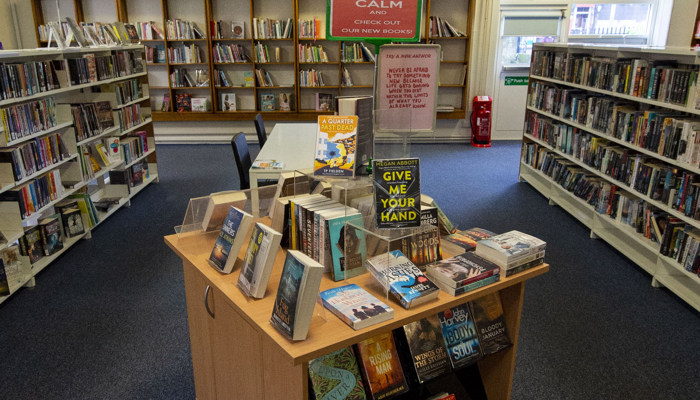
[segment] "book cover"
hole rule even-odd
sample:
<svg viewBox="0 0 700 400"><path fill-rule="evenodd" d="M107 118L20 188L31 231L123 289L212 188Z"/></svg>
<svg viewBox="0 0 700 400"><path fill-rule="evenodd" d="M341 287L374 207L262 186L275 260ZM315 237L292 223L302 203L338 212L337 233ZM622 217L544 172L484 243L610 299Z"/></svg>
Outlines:
<svg viewBox="0 0 700 400"><path fill-rule="evenodd" d="M330 400L334 399L357 400L366 400L366 395L362 379L359 370L354 352L351 347L346 347L329 354L317 358L309 362L309 377L314 395L316 400Z"/></svg>
<svg viewBox="0 0 700 400"><path fill-rule="evenodd" d="M290 93L284 92L279 94L279 110L282 111L291 111L291 102L292 96Z"/></svg>
<svg viewBox="0 0 700 400"><path fill-rule="evenodd" d="M170 95L168 94L164 94L163 97L161 105L161 111L166 112L170 111Z"/></svg>
<svg viewBox="0 0 700 400"><path fill-rule="evenodd" d="M407 392L409 388L403 372L401 364L394 340L391 332L385 332L369 339L363 340L356 345L359 362L360 367L368 393L373 400L384 400Z"/></svg>
<svg viewBox="0 0 700 400"><path fill-rule="evenodd" d="M191 94L187 93L179 93L175 95L175 108L177 112L185 112L192 111L191 98Z"/></svg>
<svg viewBox="0 0 700 400"><path fill-rule="evenodd" d="M124 26L127 36L131 43L139 43L139 37L136 28L133 24L124 24Z"/></svg>
<svg viewBox="0 0 700 400"><path fill-rule="evenodd" d="M318 117L318 124L314 166L314 176L350 177L354 176L355 168L355 161L357 126L357 116L328 116L322 115Z"/></svg>
<svg viewBox="0 0 700 400"><path fill-rule="evenodd" d="M251 71L245 71L243 72L244 80L244 86L247 87L254 87L255 85L255 77L253 72Z"/></svg>
<svg viewBox="0 0 700 400"><path fill-rule="evenodd" d="M483 296L471 302L470 306L475 323L480 344L484 355L492 354L511 345L512 343L508 335L503 313L503 309L499 293L495 292Z"/></svg>
<svg viewBox="0 0 700 400"><path fill-rule="evenodd" d="M237 111L236 97L236 93L220 93L220 111Z"/></svg>
<svg viewBox="0 0 700 400"><path fill-rule="evenodd" d="M321 281L324 270L323 266L297 250L288 250L278 288L270 321L273 326L285 336L292 340L302 340L306 339Z"/></svg>
<svg viewBox="0 0 700 400"><path fill-rule="evenodd" d="M459 231L445 237L444 240L446 240L457 245L467 251L473 251L476 247L476 242L480 240L489 238L496 234L492 232L481 228L471 228L465 230Z"/></svg>
<svg viewBox="0 0 700 400"><path fill-rule="evenodd" d="M356 172L366 174L366 168L373 157L374 143L373 114L373 96L337 96L336 103L337 114L341 116L346 115L356 115L358 118L356 164Z"/></svg>
<svg viewBox="0 0 700 400"><path fill-rule="evenodd" d="M451 370L449 358L442 335L442 330L440 322L437 315L432 315L417 321L413 322L403 326L414 367L419 382L421 383L447 373Z"/></svg>
<svg viewBox="0 0 700 400"><path fill-rule="evenodd" d="M326 248L330 253L332 261L332 272L334 280L341 280L364 273L363 263L366 253L366 245L364 232L349 226L345 222L351 222L354 226L363 227L363 222L362 215L356 212L350 211L343 215L328 218L325 223L328 236L322 238L327 244Z"/></svg>
<svg viewBox="0 0 700 400"><path fill-rule="evenodd" d="M114 127L114 122L112 110L111 105L109 101L102 101L94 103L97 111L97 118L100 128L103 130Z"/></svg>
<svg viewBox="0 0 700 400"><path fill-rule="evenodd" d="M60 214L54 214L40 220L39 223L42 241L42 246L44 250L44 255L49 256L63 249L63 238L61 226L62 225L61 221Z"/></svg>
<svg viewBox="0 0 700 400"><path fill-rule="evenodd" d="M244 39L245 37L245 22L241 20L237 21L232 21L231 24L231 34L233 39Z"/></svg>
<svg viewBox="0 0 700 400"><path fill-rule="evenodd" d="M457 369L472 364L482 357L477 332L473 318L470 314L469 306L466 304L459 305L437 313L441 324L443 337L451 363L453 369Z"/></svg>
<svg viewBox="0 0 700 400"><path fill-rule="evenodd" d="M503 268L510 268L516 266L529 256L545 250L546 244L544 241L530 235L514 230L505 233L493 236L489 238L478 241L476 246L475 253L497 264Z"/></svg>
<svg viewBox="0 0 700 400"><path fill-rule="evenodd" d="M83 234L85 231L81 213L76 203L76 208L71 208L62 210L61 212L65 235L68 237L74 237Z"/></svg>
<svg viewBox="0 0 700 400"><path fill-rule="evenodd" d="M426 268L426 274L435 281L439 281L453 288L457 288L497 274L500 278L500 272L501 268L497 265L471 252L467 252L462 254L433 263Z"/></svg>
<svg viewBox="0 0 700 400"><path fill-rule="evenodd" d="M246 252L240 274L238 280L238 286L248 295L255 298L263 298L270 276L275 258L279 249L281 237L280 233L260 223L255 223L253 227L249 243Z"/></svg>
<svg viewBox="0 0 700 400"><path fill-rule="evenodd" d="M191 99L191 103L192 111L195 112L204 112L208 111L208 98L204 97L194 97Z"/></svg>
<svg viewBox="0 0 700 400"><path fill-rule="evenodd" d="M437 210L433 207L427 208L422 206L421 213L421 226L432 225L437 229L428 229L405 236L398 240L391 241L389 250L399 250L417 266L424 271L424 266L442 259L442 254L439 230L438 225Z"/></svg>
<svg viewBox="0 0 700 400"><path fill-rule="evenodd" d="M421 221L420 200L420 171L418 158L407 158L403 159L396 159L374 160L372 169L374 178L376 213L377 228L403 228L420 226Z"/></svg>
<svg viewBox="0 0 700 400"><path fill-rule="evenodd" d="M414 264L399 250L395 250L387 253L375 256L367 260L367 267L370 272L381 285L405 308L410 308L428 301L437 298L440 289Z"/></svg>
<svg viewBox="0 0 700 400"><path fill-rule="evenodd" d="M333 111L333 93L325 93L315 92L315 107L316 111Z"/></svg>
<svg viewBox="0 0 700 400"><path fill-rule="evenodd" d="M231 206L224 220L223 225L215 243L214 247L209 258L209 264L221 272L228 274L232 271L239 252L243 243L245 234L247 233L252 221L252 215L235 207Z"/></svg>
<svg viewBox="0 0 700 400"><path fill-rule="evenodd" d="M393 309L354 283L322 291L320 295L325 307L351 327L356 330L358 330L393 318Z"/></svg>
<svg viewBox="0 0 700 400"><path fill-rule="evenodd" d="M275 97L273 93L266 92L260 94L260 107L261 111L274 111L276 110L276 106Z"/></svg>

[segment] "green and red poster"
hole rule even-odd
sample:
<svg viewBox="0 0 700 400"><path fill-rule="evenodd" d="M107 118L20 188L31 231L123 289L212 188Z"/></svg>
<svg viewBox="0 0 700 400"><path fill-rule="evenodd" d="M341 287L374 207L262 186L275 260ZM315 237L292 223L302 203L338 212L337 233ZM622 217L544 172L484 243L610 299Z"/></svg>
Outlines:
<svg viewBox="0 0 700 400"><path fill-rule="evenodd" d="M422 6L422 0L327 0L327 37L332 40L375 40L417 42L420 38L420 25Z"/></svg>

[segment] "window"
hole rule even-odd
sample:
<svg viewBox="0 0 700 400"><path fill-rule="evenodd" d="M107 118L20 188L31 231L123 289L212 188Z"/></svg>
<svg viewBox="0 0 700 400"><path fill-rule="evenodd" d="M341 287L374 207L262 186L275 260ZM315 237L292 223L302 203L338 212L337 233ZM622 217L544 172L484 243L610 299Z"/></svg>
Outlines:
<svg viewBox="0 0 700 400"><path fill-rule="evenodd" d="M651 32L654 2L639 2L637 3L610 3L574 4L571 11L568 36L570 41L581 42L581 41L599 43L621 43L648 44Z"/></svg>

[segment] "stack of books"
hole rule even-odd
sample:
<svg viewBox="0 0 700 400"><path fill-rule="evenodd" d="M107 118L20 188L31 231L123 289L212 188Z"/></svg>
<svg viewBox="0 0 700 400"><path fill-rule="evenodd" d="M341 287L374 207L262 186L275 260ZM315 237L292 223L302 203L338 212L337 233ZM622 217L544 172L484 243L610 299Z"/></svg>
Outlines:
<svg viewBox="0 0 700 400"><path fill-rule="evenodd" d="M501 268L496 264L481 257L472 252L468 252L430 264L426 269L426 275L442 290L454 296L462 294L490 284L499 280Z"/></svg>
<svg viewBox="0 0 700 400"><path fill-rule="evenodd" d="M476 246L475 253L480 256L496 264L504 270L506 277L528 269L543 263L546 245L546 242L527 234L514 230L502 234L478 241Z"/></svg>

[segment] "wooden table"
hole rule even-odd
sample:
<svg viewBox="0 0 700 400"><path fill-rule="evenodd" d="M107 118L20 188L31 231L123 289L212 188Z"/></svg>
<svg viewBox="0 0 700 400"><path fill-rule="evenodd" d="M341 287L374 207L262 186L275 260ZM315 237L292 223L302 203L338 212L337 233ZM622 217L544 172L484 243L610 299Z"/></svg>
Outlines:
<svg viewBox="0 0 700 400"><path fill-rule="evenodd" d="M264 299L257 300L246 297L236 286L240 265L229 275L221 274L208 265L207 261L218 232L178 238L176 234L165 237L165 243L181 257L183 264L192 355L197 399L306 399L308 394L308 362L315 358L446 309L479 298L485 294L500 291L508 331L514 345L479 361L479 369L489 399L509 399L511 391L523 299L525 281L548 271L549 265L545 264L507 278L503 278L498 282L457 297L441 292L438 299L407 311L391 299L387 301L395 311L394 319L356 331L329 312L324 313L323 308L317 305L307 340L292 342L282 336L269 322L286 252L282 249L278 253ZM379 298L383 297L371 276L367 273L344 282L334 282L326 275L323 279L320 290L355 282ZM245 253L244 245L239 258Z"/></svg>

